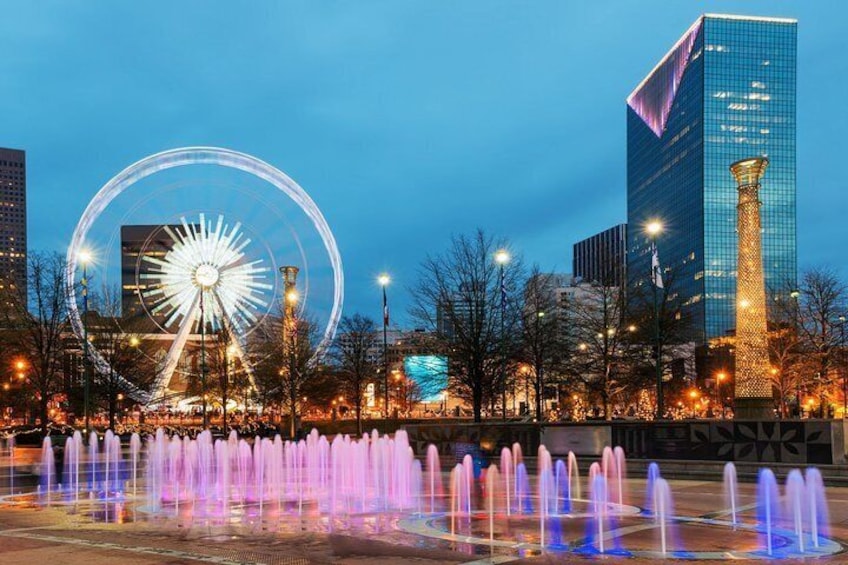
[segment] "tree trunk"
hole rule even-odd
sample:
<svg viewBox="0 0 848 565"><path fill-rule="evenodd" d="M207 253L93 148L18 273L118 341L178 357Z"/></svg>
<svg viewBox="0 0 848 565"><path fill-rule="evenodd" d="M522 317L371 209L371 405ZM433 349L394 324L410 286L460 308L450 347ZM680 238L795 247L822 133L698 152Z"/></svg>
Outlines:
<svg viewBox="0 0 848 565"><path fill-rule="evenodd" d="M292 399L289 404L290 412L290 435L293 440L296 438L296 399Z"/></svg>
<svg viewBox="0 0 848 565"><path fill-rule="evenodd" d="M362 428L361 409L361 400L355 403L356 416L357 428L357 434L361 437L363 432Z"/></svg>
<svg viewBox="0 0 848 565"><path fill-rule="evenodd" d="M535 406L536 420L541 423L543 419L542 409L542 405L541 384L540 380L537 378L534 383L535 401Z"/></svg>
<svg viewBox="0 0 848 565"><path fill-rule="evenodd" d="M475 380L473 384L472 391L473 419L475 423L480 423L482 420L482 409L483 401L482 380L480 375L476 375Z"/></svg>
<svg viewBox="0 0 848 565"><path fill-rule="evenodd" d="M222 410L223 426L223 430L225 437L228 433L228 425L227 406L228 398L227 389L228 388L224 387L222 397Z"/></svg>
<svg viewBox="0 0 848 565"><path fill-rule="evenodd" d="M49 417L48 406L49 396L42 391L41 397L39 400L39 415L42 428L45 436L49 435L48 434L48 429Z"/></svg>
<svg viewBox="0 0 848 565"><path fill-rule="evenodd" d="M115 426L116 399L116 394L111 390L109 394L108 406L109 429L114 430Z"/></svg>
<svg viewBox="0 0 848 565"><path fill-rule="evenodd" d="M535 383L535 390L536 418L538 422L542 422L544 417L543 408L544 399L543 396L543 389L544 377L543 368L540 362L535 369L536 376Z"/></svg>

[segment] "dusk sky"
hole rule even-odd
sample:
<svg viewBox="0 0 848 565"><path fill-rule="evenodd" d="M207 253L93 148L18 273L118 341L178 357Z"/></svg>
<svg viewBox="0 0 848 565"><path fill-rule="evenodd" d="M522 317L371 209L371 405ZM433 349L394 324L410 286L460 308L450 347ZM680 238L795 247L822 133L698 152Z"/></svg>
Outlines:
<svg viewBox="0 0 848 565"><path fill-rule="evenodd" d="M700 14L711 12L798 18L798 207L799 267L828 263L847 275L844 246L848 236L845 174L848 76L844 34L848 5L838 1L792 2L729 1L513 2L386 1L382 2L19 2L3 4L0 30L0 145L27 151L29 248L65 250L79 216L98 189L122 168L151 153L187 145L216 145L252 154L287 172L314 198L335 233L346 271L346 313L361 312L379 318L380 294L374 278L383 270L392 273L394 312L405 318L406 292L424 255L445 249L451 235L482 228L509 239L514 250L544 269L570 272L572 243L626 219L625 98Z"/></svg>

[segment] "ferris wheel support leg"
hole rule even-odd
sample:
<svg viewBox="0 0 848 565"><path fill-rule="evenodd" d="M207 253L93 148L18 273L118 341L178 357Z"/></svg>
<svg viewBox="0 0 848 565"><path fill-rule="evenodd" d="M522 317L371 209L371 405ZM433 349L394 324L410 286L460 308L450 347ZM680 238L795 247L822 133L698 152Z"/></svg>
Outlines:
<svg viewBox="0 0 848 565"><path fill-rule="evenodd" d="M181 356L190 334L199 310L199 299L200 293L198 292L194 298L192 305L185 317L165 359L165 363L152 388L148 404L155 402L164 396Z"/></svg>

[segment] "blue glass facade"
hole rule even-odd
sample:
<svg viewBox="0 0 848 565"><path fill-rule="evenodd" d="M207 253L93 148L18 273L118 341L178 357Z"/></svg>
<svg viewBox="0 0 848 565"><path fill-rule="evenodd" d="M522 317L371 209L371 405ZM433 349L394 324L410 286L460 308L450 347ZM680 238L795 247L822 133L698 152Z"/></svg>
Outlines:
<svg viewBox="0 0 848 565"><path fill-rule="evenodd" d="M727 167L736 160L754 156L767 156L771 162L762 185L763 255L767 289L785 289L796 280L795 134L796 128L796 57L797 23L793 20L707 15L699 19L628 99L627 112L628 182L628 273L634 284L646 284L650 273L649 240L640 227L655 219L663 222L664 232L658 237L659 260L674 278L674 291L680 294L700 342L724 335L735 326L736 253L736 185Z"/></svg>

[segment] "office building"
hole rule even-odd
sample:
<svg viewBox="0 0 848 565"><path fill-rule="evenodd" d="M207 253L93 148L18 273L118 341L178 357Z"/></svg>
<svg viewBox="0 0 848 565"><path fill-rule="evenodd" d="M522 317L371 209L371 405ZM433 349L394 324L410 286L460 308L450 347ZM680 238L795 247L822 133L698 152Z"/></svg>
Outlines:
<svg viewBox="0 0 848 565"><path fill-rule="evenodd" d="M610 286L622 286L626 279L626 257L627 241L626 236L627 224L619 224L574 244L573 249L573 276L588 282L595 282Z"/></svg>
<svg viewBox="0 0 848 565"><path fill-rule="evenodd" d="M27 258L26 177L26 168L25 151L0 148L0 286L14 286L22 296L26 296Z"/></svg>
<svg viewBox="0 0 848 565"><path fill-rule="evenodd" d="M734 331L737 251L736 222L737 186L727 167L742 158L765 156L770 160L770 169L762 184L763 258L767 289L778 293L794 286L796 278L796 69L797 21L789 19L708 14L698 18L627 99L628 254L627 273L634 287L650 283L651 245L643 226L654 220L665 226L657 238L659 262L674 286L668 292L681 298L697 341L702 342Z"/></svg>
<svg viewBox="0 0 848 565"><path fill-rule="evenodd" d="M176 229L180 226L142 225L126 225L121 227L122 315L125 321L140 324L137 331L160 331L165 319L165 313L152 314L142 295L147 288L141 275L149 271L152 265L142 257L152 257L163 258L173 247L174 241L165 228Z"/></svg>

